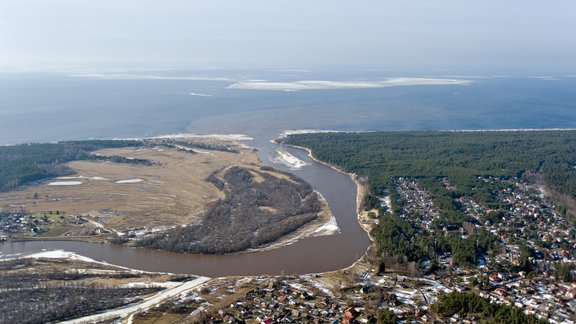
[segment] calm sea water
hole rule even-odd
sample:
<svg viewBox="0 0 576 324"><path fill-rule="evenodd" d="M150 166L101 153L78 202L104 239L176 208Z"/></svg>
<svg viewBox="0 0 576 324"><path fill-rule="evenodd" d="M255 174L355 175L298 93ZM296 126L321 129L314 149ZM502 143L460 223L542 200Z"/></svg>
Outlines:
<svg viewBox="0 0 576 324"><path fill-rule="evenodd" d="M418 86L369 89L311 90L294 92L226 89L233 81L179 80L116 80L83 78L60 75L0 74L0 144L94 138L137 137L184 132L199 133L245 133L267 141L285 129L386 130L533 128L576 128L576 78L560 78L553 80L526 78L475 78L473 84L466 86ZM233 78L277 80L318 79L355 79L362 75L343 76L269 72L233 76ZM385 79L385 75L380 76L372 74L365 79ZM192 76L196 74L183 72L179 75ZM209 96L196 96L189 93L203 94Z"/></svg>

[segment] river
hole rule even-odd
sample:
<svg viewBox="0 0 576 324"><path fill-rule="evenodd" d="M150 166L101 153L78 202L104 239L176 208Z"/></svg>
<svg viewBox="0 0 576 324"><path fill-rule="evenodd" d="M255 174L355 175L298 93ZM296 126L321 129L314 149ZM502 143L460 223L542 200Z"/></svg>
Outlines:
<svg viewBox="0 0 576 324"><path fill-rule="evenodd" d="M289 170L292 172L305 180L321 193L327 201L338 223L341 232L335 235L302 239L290 245L271 250L230 255L194 255L119 246L115 245L68 241L44 241L6 242L0 245L1 259L15 255L58 249L77 253L95 260L139 270L194 274L212 277L236 275L285 274L298 274L322 272L343 268L351 265L363 255L370 243L367 235L359 225L356 215L356 201L357 187L350 177L331 168L313 161L305 150L284 146L284 150L309 164L298 170ZM271 163L268 158L277 149L277 145L263 140L256 140L252 144L259 150L262 161L281 169L288 170L286 166Z"/></svg>

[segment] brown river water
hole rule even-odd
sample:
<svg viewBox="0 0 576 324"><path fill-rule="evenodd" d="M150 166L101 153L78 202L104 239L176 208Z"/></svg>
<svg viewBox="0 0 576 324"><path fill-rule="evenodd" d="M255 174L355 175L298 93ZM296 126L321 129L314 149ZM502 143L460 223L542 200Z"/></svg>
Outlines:
<svg viewBox="0 0 576 324"><path fill-rule="evenodd" d="M43 241L7 242L0 244L0 259L36 252L59 249L76 253L100 261L139 270L203 275L211 277L234 275L285 274L295 274L314 273L340 269L351 265L363 255L370 243L367 235L359 225L356 215L356 201L357 187L350 177L331 168L313 161L307 156L307 152L301 149L285 147L286 151L309 164L299 170L289 170L308 182L325 197L337 221L340 230L339 234L328 236L307 238L290 245L271 250L259 252L252 252L230 255L195 255L103 244L67 241ZM270 163L266 158L278 147L274 144L262 142L253 144L259 149L262 161ZM288 170L284 165L273 164L276 168Z"/></svg>

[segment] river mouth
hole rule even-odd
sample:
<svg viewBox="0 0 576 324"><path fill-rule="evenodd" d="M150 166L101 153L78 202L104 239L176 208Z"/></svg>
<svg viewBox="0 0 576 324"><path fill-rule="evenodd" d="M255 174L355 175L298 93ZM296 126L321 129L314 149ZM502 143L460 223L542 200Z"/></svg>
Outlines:
<svg viewBox="0 0 576 324"><path fill-rule="evenodd" d="M270 275L315 273L335 270L350 266L364 254L370 243L367 235L358 223L356 213L356 203L357 187L353 180L347 175L312 160L305 150L292 147L280 147L280 145L261 140L253 143L260 153L260 159L265 163L282 170L288 171L305 180L326 199L341 231L335 235L305 238L289 245L270 250L224 255L207 255L183 254L164 251L135 248L106 244L70 241L41 241L7 242L0 244L0 258L9 258L42 251L59 249L76 253L99 261L139 270L148 271L193 274L213 277L235 275ZM272 162L266 157L280 149L301 162L302 167L296 169L289 166Z"/></svg>

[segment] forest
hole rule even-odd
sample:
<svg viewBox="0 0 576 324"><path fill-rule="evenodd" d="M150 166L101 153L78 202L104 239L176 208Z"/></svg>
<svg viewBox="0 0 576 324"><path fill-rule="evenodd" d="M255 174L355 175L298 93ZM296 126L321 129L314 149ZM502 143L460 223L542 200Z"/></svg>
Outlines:
<svg viewBox="0 0 576 324"><path fill-rule="evenodd" d="M399 260L421 262L443 253L450 253L458 264L469 267L476 265L476 258L481 254L498 249L498 239L486 231L466 231L475 235L462 239L455 229L461 228L472 229L474 220L468 217L459 201L460 197L467 197L492 210L500 210L505 207L495 197L495 183L486 180L493 176L503 179L525 179L524 174L537 175L552 191L571 197L576 197L576 131L486 131L464 132L432 131L406 132L326 133L291 135L281 141L287 144L309 148L317 158L363 177L368 177L369 192L363 204L366 209L380 208L380 222L372 231L378 252L387 261ZM418 219L421 215L401 215L404 202L399 198L395 189L400 178L416 179L431 196L435 205L440 209L440 214L432 223L432 227L438 234L427 233L410 221ZM392 205L385 211L378 197L388 194ZM557 203L564 216L574 221L574 217L569 210ZM497 222L498 212L484 216ZM449 229L449 235L444 235L441 229ZM450 191L446 187L446 180L451 186Z"/></svg>
<svg viewBox="0 0 576 324"><path fill-rule="evenodd" d="M259 171L235 166L223 171L223 175L212 174L207 179L220 190L225 191L225 197L212 205L201 224L187 226L160 233L143 239L138 242L139 246L157 249L164 249L179 252L211 254L230 253L258 247L268 244L316 219L322 207L317 195L309 184L288 174L284 174L287 178L279 178L268 173L269 168L264 167Z"/></svg>
<svg viewBox="0 0 576 324"><path fill-rule="evenodd" d="M478 196L480 201L490 202L489 188L477 176L517 177L527 171L544 173L546 183L560 193L576 196L576 131L501 131L467 132L425 131L417 132L324 133L292 135L285 139L285 143L310 148L316 157L323 161L342 167L346 171L369 177L372 192L378 194L386 187L392 177L434 178L447 177L458 189L458 193Z"/></svg>
<svg viewBox="0 0 576 324"><path fill-rule="evenodd" d="M466 317L475 317L477 323L512 323L541 324L548 323L548 321L539 319L534 316L524 314L521 308L500 304L490 303L488 299L483 298L471 292L454 292L440 297L438 301L432 305L432 309L440 317L446 319L451 317L456 314L459 314L461 318Z"/></svg>
<svg viewBox="0 0 576 324"><path fill-rule="evenodd" d="M0 192L14 189L20 186L54 177L74 174L72 170L65 165L68 162L79 160L108 160L117 163L132 163L150 165L150 161L138 159L129 159L118 156L103 156L92 153L98 150L106 148L135 147L146 145L143 141L127 140L89 140L85 141L69 141L54 143L34 143L9 146L0 146Z"/></svg>

